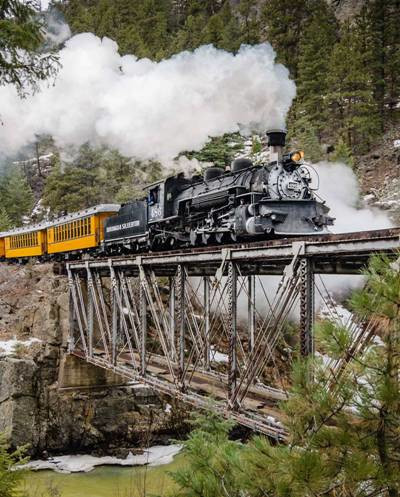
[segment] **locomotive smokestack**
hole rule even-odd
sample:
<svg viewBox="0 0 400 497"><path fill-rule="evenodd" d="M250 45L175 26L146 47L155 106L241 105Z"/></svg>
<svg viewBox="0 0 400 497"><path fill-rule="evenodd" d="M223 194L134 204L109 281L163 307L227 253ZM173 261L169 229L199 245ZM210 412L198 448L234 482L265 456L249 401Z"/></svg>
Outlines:
<svg viewBox="0 0 400 497"><path fill-rule="evenodd" d="M283 151L283 147L285 146L286 134L286 130L277 129L273 129L266 132L268 139L268 143L270 154L270 161L279 161L282 159Z"/></svg>

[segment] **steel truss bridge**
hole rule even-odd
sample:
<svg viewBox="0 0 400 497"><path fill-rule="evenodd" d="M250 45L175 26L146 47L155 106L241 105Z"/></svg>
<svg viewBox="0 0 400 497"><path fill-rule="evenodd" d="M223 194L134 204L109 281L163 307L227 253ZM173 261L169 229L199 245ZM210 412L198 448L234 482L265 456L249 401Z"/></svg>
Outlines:
<svg viewBox="0 0 400 497"><path fill-rule="evenodd" d="M279 240L221 247L208 247L111 259L80 261L67 264L70 294L70 333L68 351L94 365L111 370L130 380L143 382L159 392L167 394L200 408L212 408L244 425L278 439L285 439L278 403L287 397L273 353L289 316L298 315L300 354L305 357L314 353L313 334L315 298L323 299L332 313L336 312L321 275L332 274L358 274L373 253L396 254L400 246L400 228L368 232L310 237L303 240ZM350 320L346 324L354 334L353 351L363 346L371 335L372 324ZM329 367L336 378L350 359L351 354ZM267 363L274 376L267 381L265 371Z"/></svg>

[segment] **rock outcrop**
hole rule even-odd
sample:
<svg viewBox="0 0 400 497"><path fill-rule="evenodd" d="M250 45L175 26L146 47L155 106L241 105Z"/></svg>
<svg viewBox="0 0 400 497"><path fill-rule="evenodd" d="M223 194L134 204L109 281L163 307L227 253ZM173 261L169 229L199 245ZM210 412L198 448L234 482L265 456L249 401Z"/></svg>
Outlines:
<svg viewBox="0 0 400 497"><path fill-rule="evenodd" d="M142 385L126 384L125 380L67 354L66 347L68 332L68 292L66 277L54 275L51 264L41 264L21 266L0 264L0 430L7 433L13 446L30 444L30 455L41 455L45 453L88 452L97 454L114 453L119 456L148 442L164 442L183 428L181 407L175 406L171 409L166 400L161 398L148 388ZM15 345L10 352L10 343Z"/></svg>
<svg viewBox="0 0 400 497"><path fill-rule="evenodd" d="M400 219L400 125L392 127L382 138L380 142L367 154L357 159L356 163L357 167L357 173L360 179L361 190L365 195L366 202L370 205L386 210L396 226L400 224Z"/></svg>

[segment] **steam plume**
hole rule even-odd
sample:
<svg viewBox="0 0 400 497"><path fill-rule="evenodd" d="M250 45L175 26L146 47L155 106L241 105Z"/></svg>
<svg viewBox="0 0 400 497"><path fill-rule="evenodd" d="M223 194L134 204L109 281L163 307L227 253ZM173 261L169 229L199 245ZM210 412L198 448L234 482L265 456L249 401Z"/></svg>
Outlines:
<svg viewBox="0 0 400 497"><path fill-rule="evenodd" d="M340 233L389 228L392 224L386 212L375 208L367 207L363 206L358 182L357 178L353 170L348 166L342 163L338 163L320 162L314 166L319 176L320 182L318 193L331 209L329 215L336 218L335 223L331 230L335 233Z"/></svg>
<svg viewBox="0 0 400 497"><path fill-rule="evenodd" d="M51 134L59 146L79 146L86 142L117 148L123 154L144 160L149 159L169 160L184 150L196 150L202 147L210 137L229 132L257 130L284 126L287 112L295 95L295 87L285 67L275 63L275 53L270 45L243 46L236 55L205 45L192 52L184 52L158 63L147 59L139 59L132 55L120 56L116 42L106 38L101 39L89 33L74 35L60 52L61 70L54 86L43 85L42 91L24 100L20 99L12 87L0 87L0 106L3 125L0 129L0 149L7 154L14 153L34 140L35 134Z"/></svg>

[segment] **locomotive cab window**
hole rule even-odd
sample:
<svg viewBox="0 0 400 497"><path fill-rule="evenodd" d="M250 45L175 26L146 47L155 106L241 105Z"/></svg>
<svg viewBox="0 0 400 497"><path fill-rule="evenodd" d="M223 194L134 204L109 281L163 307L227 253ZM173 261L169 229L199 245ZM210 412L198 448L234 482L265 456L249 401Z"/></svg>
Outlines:
<svg viewBox="0 0 400 497"><path fill-rule="evenodd" d="M148 201L149 205L159 204L159 187L157 187L150 190L148 196Z"/></svg>

